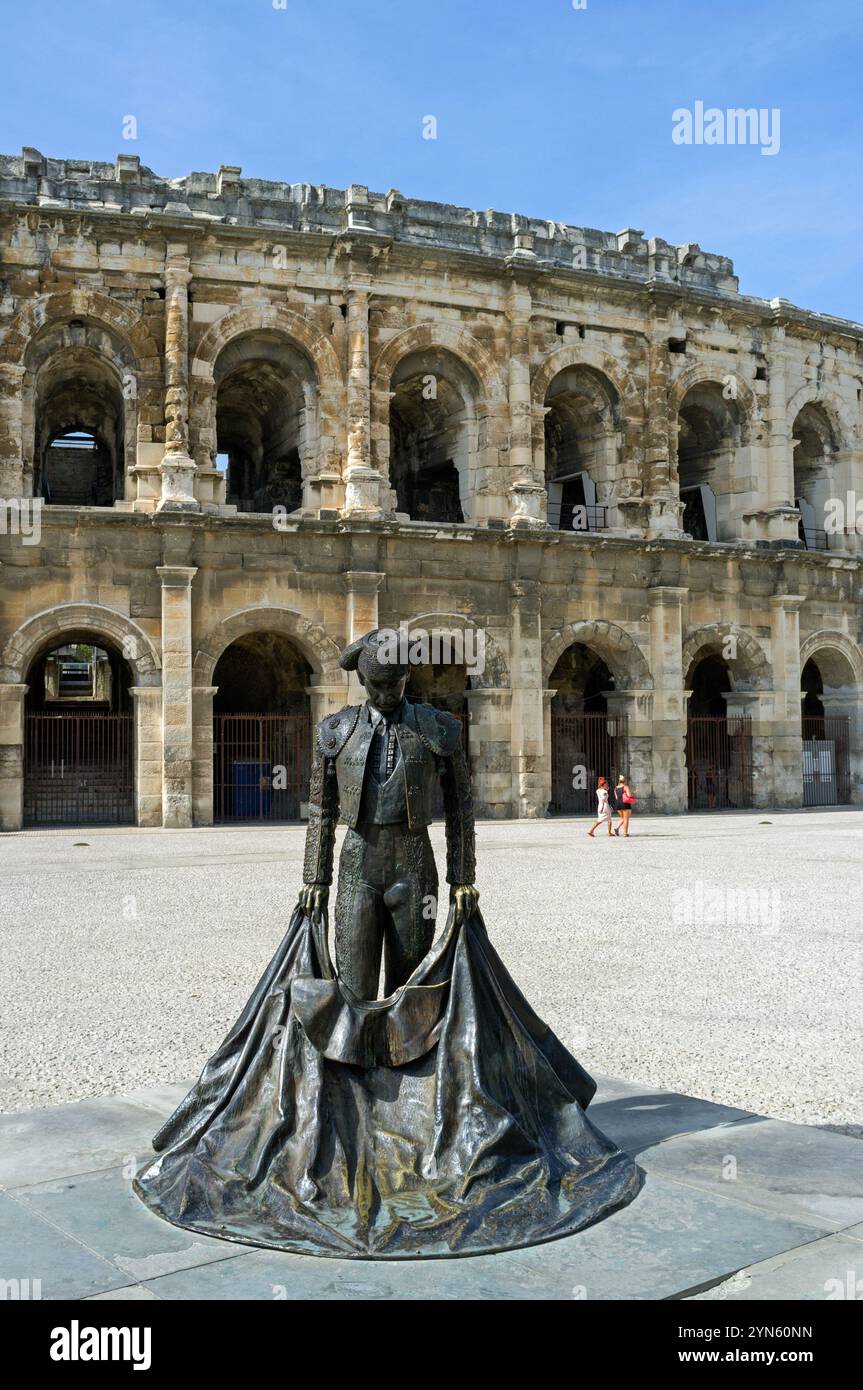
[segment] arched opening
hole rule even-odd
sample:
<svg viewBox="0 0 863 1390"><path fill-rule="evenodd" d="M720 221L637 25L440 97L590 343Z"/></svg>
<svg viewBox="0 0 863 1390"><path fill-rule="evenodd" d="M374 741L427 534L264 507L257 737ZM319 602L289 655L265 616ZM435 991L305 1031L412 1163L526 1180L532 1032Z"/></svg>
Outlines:
<svg viewBox="0 0 863 1390"><path fill-rule="evenodd" d="M135 681L125 660L112 644L88 634L70 633L58 642L56 638L32 663L26 677L28 688L25 707L24 789L24 821L26 825L99 825L135 823L133 710L129 690Z"/></svg>
<svg viewBox="0 0 863 1390"><path fill-rule="evenodd" d="M462 727L462 747L469 772L471 772L469 703L467 693L470 688L470 679L464 665L453 662L415 664L411 666L405 693L407 699L413 703L424 703L446 711L458 718ZM433 801L434 814L437 818L443 815L443 801L441 789L437 787Z"/></svg>
<svg viewBox="0 0 863 1390"><path fill-rule="evenodd" d="M804 806L847 804L851 802L851 721L848 710L854 707L857 696L853 670L843 653L824 648L806 661L801 674L802 710L803 801Z"/></svg>
<svg viewBox="0 0 863 1390"><path fill-rule="evenodd" d="M794 491L795 505L800 512L799 538L806 549L828 549L828 538L825 526L826 504L833 490L832 485L836 443L829 420L823 409L814 402L804 406L795 418L792 434L794 451Z"/></svg>
<svg viewBox="0 0 863 1390"><path fill-rule="evenodd" d="M35 492L50 505L81 506L109 506L124 495L125 479L124 436L125 406L122 383L113 366L86 347L71 347L54 355L38 374L35 401Z"/></svg>
<svg viewBox="0 0 863 1390"><path fill-rule="evenodd" d="M308 798L311 763L312 732L309 695L311 668L298 648L281 633L254 632L235 640L222 654L214 670L214 810L215 821L222 823L249 821L297 821Z"/></svg>
<svg viewBox="0 0 863 1390"><path fill-rule="evenodd" d="M279 334L261 331L232 340L220 353L215 366L217 467L226 474L226 500L243 512L268 512L278 505L291 512L301 508L303 497L303 461L313 446L316 434L316 393L314 368L304 353Z"/></svg>
<svg viewBox="0 0 863 1390"><path fill-rule="evenodd" d="M592 368L576 365L559 372L551 382L545 398L545 463L548 525L554 529L594 531L607 526L607 503L615 481L619 406L617 394L606 378Z"/></svg>
<svg viewBox="0 0 863 1390"><path fill-rule="evenodd" d="M753 765L751 717L729 712L727 696L734 690L729 666L721 655L706 649L696 655L686 678L686 689L690 691L687 720L686 753L689 810L741 809L753 805Z"/></svg>
<svg viewBox="0 0 863 1390"><path fill-rule="evenodd" d="M400 361L392 376L390 414L390 483L396 493L398 511L414 520L441 523L462 522L470 517L477 461L477 430L476 387L470 372L458 359L441 349L410 353Z"/></svg>
<svg viewBox="0 0 863 1390"><path fill-rule="evenodd" d="M596 806L596 786L598 775L605 775L613 785L619 773L626 772L626 716L609 714L607 695L615 690L615 678L603 658L585 644L575 642L561 654L549 678L549 688L554 691L551 704L552 790L550 808L553 814L575 815L591 813Z"/></svg>
<svg viewBox="0 0 863 1390"><path fill-rule="evenodd" d="M695 384L686 394L679 410L677 462L680 500L684 503L682 530L696 540L717 541L734 539L736 532L731 510L734 497L735 456L742 439L743 415L738 400L726 397L724 386L714 382Z"/></svg>

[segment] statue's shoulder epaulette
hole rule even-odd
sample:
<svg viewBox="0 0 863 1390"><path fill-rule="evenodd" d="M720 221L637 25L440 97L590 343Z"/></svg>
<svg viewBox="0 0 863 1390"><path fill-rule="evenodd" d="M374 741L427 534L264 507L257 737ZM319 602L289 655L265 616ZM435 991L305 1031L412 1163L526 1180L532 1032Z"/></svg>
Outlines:
<svg viewBox="0 0 863 1390"><path fill-rule="evenodd" d="M461 733L461 723L456 717L446 711L437 709L429 705L418 703L411 707L415 717L417 731L425 744L438 756L451 756L458 746Z"/></svg>
<svg viewBox="0 0 863 1390"><path fill-rule="evenodd" d="M317 726L317 746L321 755L331 758L337 757L356 725L361 708L358 704L345 707L336 713L325 717Z"/></svg>

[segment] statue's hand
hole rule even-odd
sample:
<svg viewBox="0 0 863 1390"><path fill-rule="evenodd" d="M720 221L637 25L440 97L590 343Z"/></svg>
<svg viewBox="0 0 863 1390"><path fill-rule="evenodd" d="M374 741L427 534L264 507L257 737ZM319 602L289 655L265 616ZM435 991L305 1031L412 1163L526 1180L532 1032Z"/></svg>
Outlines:
<svg viewBox="0 0 863 1390"><path fill-rule="evenodd" d="M450 889L450 899L454 904L454 917L455 925L459 926L468 920L477 907L479 893L474 885L452 885Z"/></svg>
<svg viewBox="0 0 863 1390"><path fill-rule="evenodd" d="M300 909L310 917L313 922L320 923L323 915L327 908L329 895L329 889L326 885L314 884L303 885L300 892L298 902Z"/></svg>

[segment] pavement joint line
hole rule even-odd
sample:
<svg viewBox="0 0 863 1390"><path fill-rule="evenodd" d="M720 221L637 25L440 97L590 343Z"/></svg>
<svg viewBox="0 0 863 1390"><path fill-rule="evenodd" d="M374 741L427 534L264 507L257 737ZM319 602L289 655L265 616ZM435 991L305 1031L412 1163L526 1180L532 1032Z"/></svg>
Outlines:
<svg viewBox="0 0 863 1390"><path fill-rule="evenodd" d="M752 1201L743 1196L728 1194L699 1185L684 1177L666 1173L652 1175L648 1170L644 1170L648 1181L654 1176L702 1195L706 1193L720 1202L726 1202L765 1215L774 1215L799 1225L811 1228L814 1233L813 1240L839 1234L840 1231L818 1225L813 1217L807 1214L790 1214L782 1208L775 1209ZM802 1241L799 1246L795 1245L787 1248L791 1249L802 1248L813 1241ZM638 1163L637 1155L634 1162Z"/></svg>
<svg viewBox="0 0 863 1390"><path fill-rule="evenodd" d="M716 1278L712 1278L699 1285L695 1285L688 1289L667 1296L661 1301L678 1301L692 1297L717 1287L740 1273L750 1270L756 1270L759 1266L795 1253L797 1251L828 1241L842 1232L824 1232L816 1239L791 1246L750 1264L742 1265Z"/></svg>

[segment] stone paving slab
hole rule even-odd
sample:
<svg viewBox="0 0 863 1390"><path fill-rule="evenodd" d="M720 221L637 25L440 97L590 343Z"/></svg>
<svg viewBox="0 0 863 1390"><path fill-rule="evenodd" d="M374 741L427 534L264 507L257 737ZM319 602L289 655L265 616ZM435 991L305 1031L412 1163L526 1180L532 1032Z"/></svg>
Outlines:
<svg viewBox="0 0 863 1390"><path fill-rule="evenodd" d="M710 1289L692 1296L692 1301L803 1300L807 1301L844 1300L860 1300L863 1296L863 1241L849 1238L847 1232L840 1235L831 1235L783 1253L763 1262L749 1266Z"/></svg>
<svg viewBox="0 0 863 1390"><path fill-rule="evenodd" d="M649 1174L663 1175L718 1195L735 1197L734 1188L740 1189L736 1200L833 1232L858 1223L863 1215L863 1147L859 1140L816 1129L768 1119L754 1119L750 1122L711 1128L673 1138L639 1155L639 1160ZM604 1128L601 1116L596 1121Z"/></svg>
<svg viewBox="0 0 863 1390"><path fill-rule="evenodd" d="M128 1156L145 1162L153 1132L188 1090L188 1082L107 1098L0 1117L0 1168L7 1186L0 1196L0 1278L42 1278L42 1297L109 1300L436 1299L516 1300L733 1299L827 1298L828 1281L863 1277L862 1150L857 1140L614 1078L601 1077L591 1114L602 1129L639 1158L647 1180L635 1203L585 1231L561 1241L497 1255L433 1261L342 1261L254 1249L186 1232L161 1221L133 1196L129 1186ZM734 1181L724 1180L722 1164L731 1155L738 1165Z"/></svg>
<svg viewBox="0 0 863 1390"><path fill-rule="evenodd" d="M189 1088L177 1085L121 1096L91 1099L74 1103L0 1115L0 1187L9 1188L111 1167L131 1154L149 1152L152 1137L162 1118L170 1113Z"/></svg>

